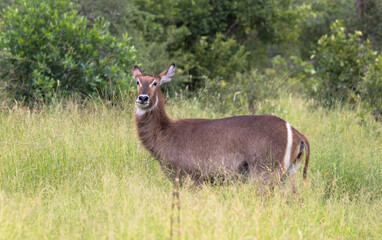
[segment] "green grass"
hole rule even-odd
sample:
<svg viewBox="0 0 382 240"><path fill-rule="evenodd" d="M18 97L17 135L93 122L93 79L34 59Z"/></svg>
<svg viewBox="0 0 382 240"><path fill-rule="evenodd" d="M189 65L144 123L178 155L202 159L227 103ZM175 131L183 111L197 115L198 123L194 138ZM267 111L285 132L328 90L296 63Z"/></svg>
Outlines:
<svg viewBox="0 0 382 240"><path fill-rule="evenodd" d="M169 239L172 183L162 173L158 163L143 149L139 149L132 119L132 105L116 107L106 107L99 103L84 109L75 104L64 107L60 104L37 111L30 111L24 108L0 111L0 239ZM357 111L339 110L327 111L293 97L265 103L258 113L272 113L285 119L307 136L310 141L312 151L308 175L310 184L307 188L303 188L301 168L297 176L299 197L281 188L266 197L261 197L251 184L235 184L219 186L205 186L198 191L185 187L181 189L181 239L382 239L382 126L368 117L360 117ZM214 118L223 116L201 106L196 102L177 98L169 101L168 112L173 118L188 117L201 117ZM228 109L225 117L230 115Z"/></svg>

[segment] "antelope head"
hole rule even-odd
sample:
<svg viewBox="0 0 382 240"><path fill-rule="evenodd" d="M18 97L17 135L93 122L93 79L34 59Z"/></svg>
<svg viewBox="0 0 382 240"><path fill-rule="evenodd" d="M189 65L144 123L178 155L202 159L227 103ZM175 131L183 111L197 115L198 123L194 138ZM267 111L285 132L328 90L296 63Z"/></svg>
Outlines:
<svg viewBox="0 0 382 240"><path fill-rule="evenodd" d="M136 115L140 116L155 109L158 105L160 90L159 86L164 83L172 80L175 72L175 64L173 63L165 70L158 75L147 75L143 74L141 70L138 66L134 66L132 72L133 77L137 84L137 95L135 103L136 109Z"/></svg>

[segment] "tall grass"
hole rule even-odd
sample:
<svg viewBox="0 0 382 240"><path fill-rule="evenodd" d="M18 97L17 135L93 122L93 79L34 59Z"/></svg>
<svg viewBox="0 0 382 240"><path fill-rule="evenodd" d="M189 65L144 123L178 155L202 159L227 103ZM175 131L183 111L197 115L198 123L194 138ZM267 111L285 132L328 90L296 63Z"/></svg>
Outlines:
<svg viewBox="0 0 382 240"><path fill-rule="evenodd" d="M0 112L0 239L169 239L172 182L164 176L157 162L138 146L132 119L133 106L128 103L124 106L110 107L98 103L86 108L74 104L65 106L58 104L34 112L21 107ZM370 117L361 118L357 111L349 111L344 108L328 111L293 97L283 97L277 100L264 103L258 112L275 114L285 119L307 136L310 141L312 152L308 175L310 183L306 189L301 183L302 175L300 170L297 176L299 195L295 195L284 189L278 189L267 197L258 196L254 186L245 183L217 186L205 185L199 191L185 187L181 188L181 239L382 239L382 126ZM231 115L229 108L225 114L215 113L209 109L204 109L197 102L176 98L169 101L168 112L173 118L188 117L201 117L212 118Z"/></svg>

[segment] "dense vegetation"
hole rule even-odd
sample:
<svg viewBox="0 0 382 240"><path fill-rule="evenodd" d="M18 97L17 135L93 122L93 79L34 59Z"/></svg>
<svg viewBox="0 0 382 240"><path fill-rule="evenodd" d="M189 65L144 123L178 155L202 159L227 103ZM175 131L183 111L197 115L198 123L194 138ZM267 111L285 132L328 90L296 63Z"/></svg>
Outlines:
<svg viewBox="0 0 382 240"><path fill-rule="evenodd" d="M91 95L98 92L103 93L127 88L129 84L127 74L131 74L127 70L134 61L133 47L129 45L126 34L118 40L107 31L107 23L100 17L90 27L87 19L78 15L76 10L72 10L73 6L66 1L23 1L20 7L9 8L3 12L1 28L0 45L3 67L1 74L2 80L6 82L5 89L10 98L20 101L32 102L50 100L54 97L65 97L75 94Z"/></svg>
<svg viewBox="0 0 382 240"><path fill-rule="evenodd" d="M308 137L312 149L309 173L309 186L301 185L301 170L297 175L299 194L293 195L287 186L278 188L267 196L260 195L251 184L244 183L216 186L206 185L197 191L186 186L181 188L181 239L382 239L382 181L382 27L382 0L246 0L240 1L220 0L130 0L2 0L0 7L0 239L169 239L172 182L164 176L157 162L140 147L135 136L132 118L135 85L130 75L131 66L138 64L146 73L159 73L174 61L177 65L177 72L173 81L165 87L169 115L174 118L194 117L215 118L243 114L273 114L285 119Z"/></svg>
<svg viewBox="0 0 382 240"><path fill-rule="evenodd" d="M248 107L254 110L258 100L277 96L280 83L272 83L274 92L268 86L270 70L275 77L270 79L284 79L283 88L298 90L306 96L317 98L325 107L331 107L337 102L355 104L362 101L365 109L379 118L382 106L379 93L381 82L380 62L375 60L382 44L382 32L378 24L382 18L382 2L375 0L337 0L333 1L273 0L218 1L212 0L183 0L174 2L169 0L151 1L93 0L77 1L62 0L58 1L48 0L8 0L1 3L0 24L1 31L0 40L0 89L4 98L30 102L49 102L53 99L75 95L108 97L116 91L130 91L131 78L128 74L132 65L138 63L144 68L158 73L171 62L176 62L178 67L177 89L172 88L171 94L187 87L193 97L203 89L214 93L226 88L218 101L230 101L239 89L247 88L256 89L259 94L240 94L250 100Z"/></svg>

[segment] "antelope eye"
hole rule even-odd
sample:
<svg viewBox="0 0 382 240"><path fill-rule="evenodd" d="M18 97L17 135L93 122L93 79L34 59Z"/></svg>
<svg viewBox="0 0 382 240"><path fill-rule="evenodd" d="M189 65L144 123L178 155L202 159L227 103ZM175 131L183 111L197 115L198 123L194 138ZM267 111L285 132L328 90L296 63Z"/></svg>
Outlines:
<svg viewBox="0 0 382 240"><path fill-rule="evenodd" d="M157 82L153 82L153 85L156 86L157 86Z"/></svg>
<svg viewBox="0 0 382 240"><path fill-rule="evenodd" d="M138 84L136 85L139 85L139 81L135 82Z"/></svg>

